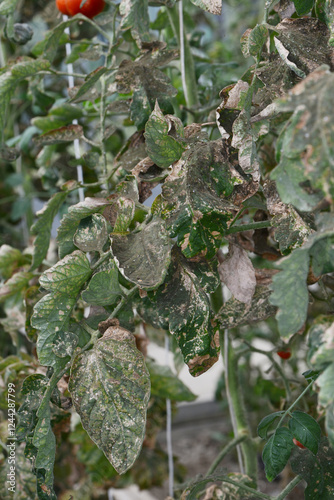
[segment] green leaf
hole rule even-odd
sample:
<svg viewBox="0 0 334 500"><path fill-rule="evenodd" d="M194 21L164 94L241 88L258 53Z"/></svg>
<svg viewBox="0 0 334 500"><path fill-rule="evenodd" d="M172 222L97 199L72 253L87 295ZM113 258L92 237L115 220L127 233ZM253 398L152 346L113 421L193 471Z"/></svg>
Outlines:
<svg viewBox="0 0 334 500"><path fill-rule="evenodd" d="M30 256L21 254L20 250L5 244L0 247L0 272L3 278L7 279L11 277L15 270L21 267L30 263Z"/></svg>
<svg viewBox="0 0 334 500"><path fill-rule="evenodd" d="M306 413L299 411L294 411L289 422L289 428L294 437L303 445L311 451L315 455L317 454L321 436L321 429L319 425L315 419Z"/></svg>
<svg viewBox="0 0 334 500"><path fill-rule="evenodd" d="M302 450L297 447L294 448L290 461L291 467L294 473L299 475L307 482L307 487L304 492L305 500L331 500L334 495L334 475L333 471L334 459L334 453L332 448L329 444L327 439L323 438L320 444L318 453L316 457L308 450Z"/></svg>
<svg viewBox="0 0 334 500"><path fill-rule="evenodd" d="M298 16L303 16L305 15L312 10L314 4L314 0L293 0Z"/></svg>
<svg viewBox="0 0 334 500"><path fill-rule="evenodd" d="M130 118L135 124L138 130L141 130L145 128L146 123L150 117L152 111L149 99L145 91L144 87L140 87L134 91L132 100L130 108Z"/></svg>
<svg viewBox="0 0 334 500"><path fill-rule="evenodd" d="M271 293L270 289L265 286L257 286L251 302L249 305L232 298L225 303L218 312L215 319L221 328L233 328L245 324L253 323L264 320L276 313L276 308L272 306L269 300Z"/></svg>
<svg viewBox="0 0 334 500"><path fill-rule="evenodd" d="M53 345L58 336L58 334L67 330L69 326L69 320L71 315L72 309L76 303L77 296L69 296L58 292L54 292L43 297L35 306L33 315L31 319L31 325L39 331L37 342L37 352L40 363L46 366L54 366L59 364L60 359L55 356L53 349Z"/></svg>
<svg viewBox="0 0 334 500"><path fill-rule="evenodd" d="M320 388L318 396L318 404L325 408L329 406L334 404L334 374L334 362L325 369L321 375L317 378L316 385Z"/></svg>
<svg viewBox="0 0 334 500"><path fill-rule="evenodd" d="M0 287L0 303L4 301L8 298L16 294L24 291L29 285L29 281L35 276L31 273L27 272L17 272L7 281Z"/></svg>
<svg viewBox="0 0 334 500"><path fill-rule="evenodd" d="M68 213L64 215L59 226L57 239L59 244L59 254L61 258L75 250L73 239L79 223L83 219L95 213L103 213L106 208L115 202L102 198L86 198L85 201L79 203L70 207Z"/></svg>
<svg viewBox="0 0 334 500"><path fill-rule="evenodd" d="M334 236L330 236L322 239L314 244L310 251L312 270L315 276L319 276L323 274L334 272Z"/></svg>
<svg viewBox="0 0 334 500"><path fill-rule="evenodd" d="M150 382L149 377L142 354L136 349L135 340L132 334L124 329L116 326L108 328L103 337L96 342L92 350L81 353L75 359L72 366L69 387L75 407L81 418L82 424L91 438L103 451L109 461L120 474L126 472L132 465L138 456L145 434L146 412L150 394Z"/></svg>
<svg viewBox="0 0 334 500"><path fill-rule="evenodd" d="M175 336L185 361L188 365L190 373L195 376L199 375L209 369L218 360L218 351L217 328L213 325L211 309L209 300L192 268L175 246L172 253L172 262L165 283L154 292L149 292L148 297L143 300L143 304L139 308L139 312L146 321L159 328L169 329L170 333Z"/></svg>
<svg viewBox="0 0 334 500"><path fill-rule="evenodd" d="M276 317L280 334L282 337L289 338L301 328L306 320L308 304L308 292L306 280L309 270L309 255L306 249L302 248L294 251L290 256L279 261L279 267L283 270L274 276L272 286L273 292L269 300L271 303L279 308Z"/></svg>
<svg viewBox="0 0 334 500"><path fill-rule="evenodd" d="M195 5L212 14L217 15L221 15L222 9L222 0L191 0L191 2Z"/></svg>
<svg viewBox="0 0 334 500"><path fill-rule="evenodd" d="M169 367L160 365L150 360L146 360L146 364L149 371L151 383L151 395L176 401L193 401L197 398L172 371Z"/></svg>
<svg viewBox="0 0 334 500"><path fill-rule="evenodd" d="M253 56L256 57L261 50L268 37L268 31L266 27L262 24L263 25L256 25L252 30L248 29L243 35L241 39L241 48L242 52L245 57Z"/></svg>
<svg viewBox="0 0 334 500"><path fill-rule="evenodd" d="M204 251L207 258L211 258L219 247L224 233L227 228L227 222L231 217L231 210L234 206L232 202L227 199L233 192L235 179L231 173L232 166L229 162L228 157L221 147L221 141L206 143L200 143L189 151L185 152L180 161L174 164L172 172L166 179L162 187L162 207L161 215L166 221L171 237L177 237L178 243L186 257L192 257Z"/></svg>
<svg viewBox="0 0 334 500"><path fill-rule="evenodd" d="M0 6L0 15L8 15L14 13L18 2L18 0L3 0Z"/></svg>
<svg viewBox="0 0 334 500"><path fill-rule="evenodd" d="M42 146L72 142L76 139L80 139L83 135L83 129L81 125L72 124L65 126L50 131L34 138L35 145Z"/></svg>
<svg viewBox="0 0 334 500"><path fill-rule="evenodd" d="M333 4L331 0L316 0L315 5L316 16L318 17L320 21L326 24L330 31L329 45L332 46L334 45L334 11Z"/></svg>
<svg viewBox="0 0 334 500"><path fill-rule="evenodd" d="M326 66L321 66L290 91L287 97L278 102L278 111L285 112L294 112L281 133L277 146L280 160L278 166L271 172L271 178L276 180L278 190L283 202L293 204L298 210L309 211L321 200L322 196L326 196L331 200L334 195L334 172L332 159L334 152L334 131L332 115L327 111L334 105L334 99L332 90L334 83L334 76ZM310 182L313 192L308 186Z"/></svg>
<svg viewBox="0 0 334 500"><path fill-rule="evenodd" d="M120 13L122 17L120 28L123 30L131 29L131 33L133 37L136 41L139 47L141 47L143 42L150 42L149 27L148 0L121 0L119 8Z"/></svg>
<svg viewBox="0 0 334 500"><path fill-rule="evenodd" d="M85 283L92 273L89 262L85 254L78 250L66 256L60 261L42 274L39 280L41 286L47 290L58 292L71 296L78 294L84 282Z"/></svg>
<svg viewBox="0 0 334 500"><path fill-rule="evenodd" d="M101 253L104 246L108 239L108 234L107 221L102 215L98 214L93 214L91 216L81 220L78 227L74 235L73 241L76 246L82 251L87 252L97 251Z"/></svg>
<svg viewBox="0 0 334 500"><path fill-rule="evenodd" d="M164 116L160 109L159 105L157 100L154 110L151 114L146 124L145 131L146 146L148 154L152 161L161 168L168 168L171 164L180 159L181 156L186 147L181 141L182 138L175 138L168 134L171 127L170 120Z"/></svg>
<svg viewBox="0 0 334 500"><path fill-rule="evenodd" d="M308 347L307 358L308 362L314 370L324 370L328 365L334 361L334 333L333 318L330 316L318 316L313 323L308 334Z"/></svg>
<svg viewBox="0 0 334 500"><path fill-rule="evenodd" d="M264 446L262 458L265 466L265 471L268 481L273 481L278 474L283 470L287 463L294 445L292 441L293 437L290 431L284 427L280 427Z"/></svg>
<svg viewBox="0 0 334 500"><path fill-rule="evenodd" d="M36 235L34 243L34 249L33 262L31 268L33 270L40 266L47 254L49 246L51 229L53 221L63 203L68 195L68 191L61 191L61 192L54 194L43 208L43 209L37 212L38 219L32 227L31 230L32 234Z"/></svg>
<svg viewBox="0 0 334 500"><path fill-rule="evenodd" d="M108 269L100 271L95 273L89 282L87 288L82 293L82 299L89 304L94 305L99 305L101 306L113 304L119 299L122 293L118 279L118 270L114 262L110 262L108 265Z"/></svg>
<svg viewBox="0 0 334 500"><path fill-rule="evenodd" d="M164 281L170 262L171 243L163 221L159 218L154 216L151 222L145 225L140 231L131 233L127 235L118 235L112 232L112 250L115 257L116 263L121 273L130 281L137 284L141 288L148 290L155 289Z"/></svg>
<svg viewBox="0 0 334 500"><path fill-rule="evenodd" d="M121 232L119 233L126 232L130 225L134 217L135 213L135 201L129 198L119 197L116 203L116 207L117 213L116 220L114 224L114 233ZM136 199L137 193L135 189L133 194ZM130 185L127 187L131 189ZM130 192L129 195L133 195Z"/></svg>
<svg viewBox="0 0 334 500"><path fill-rule="evenodd" d="M85 78L85 82L80 86L78 90L75 94L71 99L70 102L73 102L78 101L86 95L84 94L86 94L93 89L96 90L97 84L101 78L108 70L107 68L103 66L96 69ZM98 98L98 95L96 95L96 98Z"/></svg>
<svg viewBox="0 0 334 500"><path fill-rule="evenodd" d="M257 430L259 437L266 440L268 432L271 426L276 419L284 414L284 411L278 411L264 417L260 422L257 428Z"/></svg>

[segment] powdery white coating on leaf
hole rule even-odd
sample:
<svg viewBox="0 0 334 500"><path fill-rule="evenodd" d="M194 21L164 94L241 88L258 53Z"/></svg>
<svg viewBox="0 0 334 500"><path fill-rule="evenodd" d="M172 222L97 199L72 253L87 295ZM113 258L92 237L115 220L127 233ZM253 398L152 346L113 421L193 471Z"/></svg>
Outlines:
<svg viewBox="0 0 334 500"><path fill-rule="evenodd" d="M193 4L207 11L212 14L217 15L221 15L222 9L222 0L191 0Z"/></svg>
<svg viewBox="0 0 334 500"><path fill-rule="evenodd" d="M82 424L91 438L105 454L118 473L122 474L130 468L139 454L145 433L146 412L150 394L150 379L142 354L137 350L133 335L122 327L109 327L102 338L97 341L92 350L79 354L73 362L69 387L75 407L81 418Z"/></svg>
<svg viewBox="0 0 334 500"><path fill-rule="evenodd" d="M219 274L222 281L228 288L236 299L244 303L250 303L255 292L256 282L255 271L251 261L246 251L238 246L231 244L229 248L229 255L219 266Z"/></svg>

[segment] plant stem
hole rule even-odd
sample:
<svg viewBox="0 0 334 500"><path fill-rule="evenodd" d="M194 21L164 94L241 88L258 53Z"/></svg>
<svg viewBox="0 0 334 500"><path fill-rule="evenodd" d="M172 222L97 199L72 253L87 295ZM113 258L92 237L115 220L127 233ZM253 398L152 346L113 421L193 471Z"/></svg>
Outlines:
<svg viewBox="0 0 334 500"><path fill-rule="evenodd" d="M285 412L278 423L277 428L281 427L280 426L287 414L289 414L292 408L296 406L296 405L305 394L312 386L315 380L312 380L304 390L298 397L294 402Z"/></svg>
<svg viewBox="0 0 334 500"><path fill-rule="evenodd" d="M236 437L231 441L222 449L209 468L205 476L206 477L212 474L216 469L225 456L236 446L242 442L248 437L244 435Z"/></svg>
<svg viewBox="0 0 334 500"><path fill-rule="evenodd" d="M184 91L186 102L188 108L199 106L199 103L197 90L197 86L194 61L188 40L184 31L181 40L179 11L177 6L175 6L166 9L173 31L178 41L180 49L182 46L182 60L187 61L183 68L184 76L184 84L185 86ZM191 119L188 115L188 120Z"/></svg>
<svg viewBox="0 0 334 500"><path fill-rule="evenodd" d="M245 440L241 443L241 447L244 463L244 473L248 475L254 482L256 485L257 479L257 469L256 450L251 438L249 426L245 410L242 390L239 377L238 366L238 357L236 357L228 337L228 333L226 330L224 342L224 347L222 342L223 338L222 333L220 336L221 347L225 352L225 377L231 415L235 419L236 433L236 437L241 436L245 436Z"/></svg>
<svg viewBox="0 0 334 500"><path fill-rule="evenodd" d="M226 235L239 232L250 230L254 230L264 228L271 227L271 221L265 220L266 221L255 222L248 224L237 225L229 228L225 233Z"/></svg>
<svg viewBox="0 0 334 500"><path fill-rule="evenodd" d="M286 486L278 496L273 499L274 500L284 500L289 493L296 487L296 485L300 483L303 479L302 477L298 475Z"/></svg>

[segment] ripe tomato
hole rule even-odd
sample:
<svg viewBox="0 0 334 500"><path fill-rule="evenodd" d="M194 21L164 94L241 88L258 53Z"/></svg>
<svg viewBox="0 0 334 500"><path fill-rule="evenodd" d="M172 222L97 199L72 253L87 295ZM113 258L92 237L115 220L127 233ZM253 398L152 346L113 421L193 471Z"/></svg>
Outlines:
<svg viewBox="0 0 334 500"><path fill-rule="evenodd" d="M105 4L104 0L87 0L85 4L80 8L82 0L65 0L65 4L69 15L73 16L79 13L84 15L89 18L92 18L104 10Z"/></svg>
<svg viewBox="0 0 334 500"><path fill-rule="evenodd" d="M306 449L306 447L300 443L297 439L293 438L293 443L297 446L302 449Z"/></svg>
<svg viewBox="0 0 334 500"><path fill-rule="evenodd" d="M290 358L291 356L291 352L288 350L283 350L285 351L281 350L283 351L277 351L277 355L283 359L286 360Z"/></svg>
<svg viewBox="0 0 334 500"><path fill-rule="evenodd" d="M62 14L69 15L66 4L66 0L56 0L56 5L58 9Z"/></svg>

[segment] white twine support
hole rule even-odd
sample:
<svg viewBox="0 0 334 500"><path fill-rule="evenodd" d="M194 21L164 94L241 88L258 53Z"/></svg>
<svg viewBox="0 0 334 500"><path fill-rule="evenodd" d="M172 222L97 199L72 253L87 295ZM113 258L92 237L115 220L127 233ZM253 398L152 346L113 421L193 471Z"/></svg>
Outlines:
<svg viewBox="0 0 334 500"><path fill-rule="evenodd" d="M166 438L168 459L169 481L169 496L173 498L174 492L174 464L173 459L172 436L172 415L171 400L166 398ZM165 338L166 365L169 365L169 339L166 333Z"/></svg>
<svg viewBox="0 0 334 500"><path fill-rule="evenodd" d="M68 81L69 89L74 87L73 67L72 63L67 63L67 70L69 74L68 77ZM74 139L74 147L75 157L77 160L81 158L79 139ZM78 182L82 183L84 182L83 175L83 170L81 165L77 165L77 178ZM72 52L71 44L66 42L66 56L69 57ZM79 198L80 202L84 201L85 197L83 188L79 188ZM68 19L68 15L63 15L63 20L65 23ZM70 30L68 26L65 30L66 34L70 35ZM75 118L72 122L75 126L78 122Z"/></svg>

